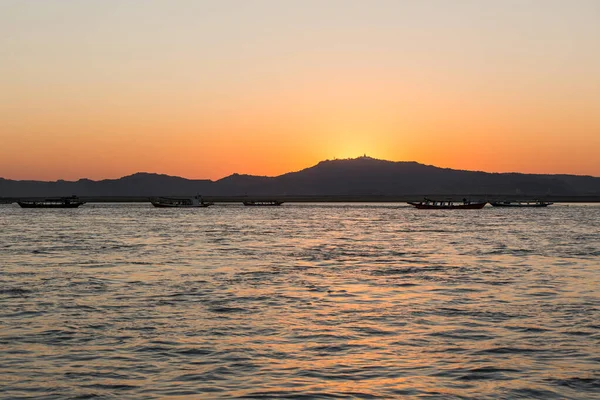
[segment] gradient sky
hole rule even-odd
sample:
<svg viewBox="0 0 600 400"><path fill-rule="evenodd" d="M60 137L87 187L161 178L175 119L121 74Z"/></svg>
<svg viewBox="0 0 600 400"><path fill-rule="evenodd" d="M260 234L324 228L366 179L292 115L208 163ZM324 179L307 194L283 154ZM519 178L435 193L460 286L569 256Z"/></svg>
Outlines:
<svg viewBox="0 0 600 400"><path fill-rule="evenodd" d="M594 0L471 0L363 0L189 0L76 0L0 0L0 177L16 179L43 179L114 178L140 171L165 173L187 177L218 179L234 172L273 176L307 167L325 159L368 156L397 161L415 161L444 167L500 172L563 173L600 175L600 1Z"/></svg>

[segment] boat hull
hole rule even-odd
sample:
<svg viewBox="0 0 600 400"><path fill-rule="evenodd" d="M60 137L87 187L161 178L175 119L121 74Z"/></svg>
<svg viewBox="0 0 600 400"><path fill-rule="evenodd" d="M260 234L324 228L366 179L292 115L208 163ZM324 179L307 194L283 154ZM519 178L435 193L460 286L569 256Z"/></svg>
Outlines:
<svg viewBox="0 0 600 400"><path fill-rule="evenodd" d="M535 208L546 207L552 204L553 203L532 203L528 204L526 203L522 204L516 203L491 202L490 204L494 207L518 208Z"/></svg>
<svg viewBox="0 0 600 400"><path fill-rule="evenodd" d="M80 206L84 204L85 203L79 203L57 204L47 204L35 203L17 202L21 208L77 208Z"/></svg>
<svg viewBox="0 0 600 400"><path fill-rule="evenodd" d="M482 209L488 202L476 203L463 204L441 205L430 204L424 203L408 202L408 204L412 205L418 209L438 209L436 210L443 209Z"/></svg>
<svg viewBox="0 0 600 400"><path fill-rule="evenodd" d="M251 201L243 201L243 204L246 206L280 206L284 203L280 201L265 201L261 202Z"/></svg>
<svg viewBox="0 0 600 400"><path fill-rule="evenodd" d="M210 206L214 204L213 202L207 202L203 201L200 195L193 197L164 197L148 198L153 206L159 208L204 208Z"/></svg>
<svg viewBox="0 0 600 400"><path fill-rule="evenodd" d="M203 203L195 205L182 205L164 204L152 202L152 206L159 208L203 208L208 207L214 203Z"/></svg>

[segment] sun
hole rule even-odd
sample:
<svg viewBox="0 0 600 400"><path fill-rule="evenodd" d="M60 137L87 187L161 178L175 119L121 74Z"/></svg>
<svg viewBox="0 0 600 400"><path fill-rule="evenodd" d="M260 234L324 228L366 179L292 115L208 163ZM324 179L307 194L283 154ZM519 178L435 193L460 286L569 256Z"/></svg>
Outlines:
<svg viewBox="0 0 600 400"><path fill-rule="evenodd" d="M336 159L353 159L366 157L375 158L385 158L384 154L376 148L373 144L369 145L358 144L352 143L342 143L339 147L331 152L332 156Z"/></svg>
<svg viewBox="0 0 600 400"><path fill-rule="evenodd" d="M368 150L371 149L372 151L372 146L368 146L364 139L355 137L350 138L346 138L342 137L337 139L330 152L333 158L342 159L351 159L360 157L368 154Z"/></svg>
<svg viewBox="0 0 600 400"><path fill-rule="evenodd" d="M386 137L381 134L378 129L372 129L371 127L353 126L341 126L331 130L323 135L321 145L327 158L332 159L353 159L363 157L368 157L380 159L390 159L393 155L394 151L394 147Z"/></svg>

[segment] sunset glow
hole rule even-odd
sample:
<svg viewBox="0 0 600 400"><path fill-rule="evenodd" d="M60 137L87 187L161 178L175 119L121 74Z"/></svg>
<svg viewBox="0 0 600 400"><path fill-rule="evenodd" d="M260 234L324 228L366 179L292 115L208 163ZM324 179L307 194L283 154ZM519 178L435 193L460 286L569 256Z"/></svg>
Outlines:
<svg viewBox="0 0 600 400"><path fill-rule="evenodd" d="M231 1L51 1L8 0L0 3L0 178L41 180L114 178L142 171L216 180L235 172L271 176L305 168L325 159L367 156L395 161L414 161L442 167L498 172L557 173L600 175L600 27L600 2L582 0L573 2L536 0L491 2L399 1Z"/></svg>

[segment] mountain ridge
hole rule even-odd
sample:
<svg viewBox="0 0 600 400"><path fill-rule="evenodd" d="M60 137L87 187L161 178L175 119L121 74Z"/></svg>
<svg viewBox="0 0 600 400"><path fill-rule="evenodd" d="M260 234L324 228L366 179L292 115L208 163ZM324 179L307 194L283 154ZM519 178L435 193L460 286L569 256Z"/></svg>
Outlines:
<svg viewBox="0 0 600 400"><path fill-rule="evenodd" d="M496 173L442 168L413 161L387 161L364 156L353 159L324 160L310 167L272 177L235 173L214 181L209 179L192 179L151 172L139 172L114 179L92 180L84 177L76 181L59 180L55 181L15 180L0 178L0 197L53 196L77 195L82 196L159 196L176 195L187 196L197 194L223 196L258 195L403 195L421 193L436 195L463 193L519 194L544 195L600 195L600 178L587 175L554 174Z"/></svg>

